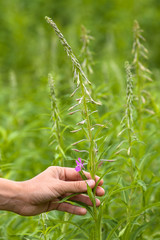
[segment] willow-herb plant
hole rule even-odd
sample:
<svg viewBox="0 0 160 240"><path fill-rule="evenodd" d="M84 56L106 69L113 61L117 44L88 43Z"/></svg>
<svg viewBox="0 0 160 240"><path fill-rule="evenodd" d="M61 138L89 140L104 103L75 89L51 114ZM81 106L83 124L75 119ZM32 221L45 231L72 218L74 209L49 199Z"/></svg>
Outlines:
<svg viewBox="0 0 160 240"><path fill-rule="evenodd" d="M132 145L135 139L136 139L133 128L133 79L131 71L131 67L128 62L125 63L125 67L127 78L126 97L125 113L124 116L121 121L120 126L121 124L122 130L118 133L118 137L122 135L123 136L125 136L125 139L121 141L119 145L117 147L118 151L115 153L118 154L123 151L127 152L127 155L130 157L132 154ZM124 145L126 146L124 148L120 148Z"/></svg>
<svg viewBox="0 0 160 240"><path fill-rule="evenodd" d="M90 34L89 36L89 32L82 24L81 30L82 34L81 35L82 46L81 51L81 56L83 60L82 61L82 66L84 70L88 77L91 74L93 74L93 68L92 70L93 60L92 53L89 46L90 45L90 41L94 39Z"/></svg>
<svg viewBox="0 0 160 240"><path fill-rule="evenodd" d="M131 67L128 61L125 63L125 67L127 78L126 99L126 108L124 117L121 122L123 127L125 127L122 131L123 134L126 129L127 143L128 147L127 151L128 159L128 164L130 168L131 185L134 181L134 172L133 161L134 155L132 151L132 148L134 144L137 140L136 136L134 132L133 119L133 77L131 71ZM129 221L128 218L131 215L130 210L132 202L133 191L135 191L132 188L131 190L128 203L127 212L127 222Z"/></svg>
<svg viewBox="0 0 160 240"><path fill-rule="evenodd" d="M58 110L57 100L55 92L55 85L54 80L52 74L49 74L48 76L48 80L50 92L51 110L51 120L52 124L51 133L51 140L54 136L54 140L52 141L51 142L52 145L55 140L56 146L56 153L53 165L58 165L62 167L64 167L64 161L66 157L65 155L65 151L64 146L62 132L63 132L62 125L62 121L60 115L59 108ZM62 235L66 230L67 232L67 224L63 224L61 225L61 229ZM66 221L69 219L70 214L66 212L63 217L65 222Z"/></svg>
<svg viewBox="0 0 160 240"><path fill-rule="evenodd" d="M48 80L50 92L51 110L51 120L52 124L51 133L51 141L50 145L56 143L56 151L57 153L55 157L53 165L58 165L58 164L63 167L64 166L64 162L65 156L63 140L62 136L61 125L61 120L59 110L57 105L57 101L55 93L55 87L54 80L52 74L49 74L48 76Z"/></svg>
<svg viewBox="0 0 160 240"><path fill-rule="evenodd" d="M87 76L91 76L89 75L93 74L93 69L92 67L94 63L93 62L93 58L92 53L90 49L90 42L95 39L90 35L89 34L89 30L87 30L82 24L81 29L81 37L82 45L81 52L82 64L81 64L83 69ZM90 93L91 94L95 93L94 92L92 88L92 87L91 83L88 87L90 88L88 89Z"/></svg>
<svg viewBox="0 0 160 240"><path fill-rule="evenodd" d="M143 201L144 198L143 183L144 182L139 179L141 177L136 175L137 169L136 160L135 162L136 157L134 149L134 145L140 142L136 136L134 120L135 114L134 115L135 109L134 103L133 84L133 76L131 70L131 66L128 61L127 63L126 61L125 66L127 83L126 86L126 98L125 113L123 118L122 119L121 123L122 129L118 135L122 137L122 141L121 142L118 146L117 148L120 149L117 153L123 152L122 157L127 161L125 165L128 168L126 172L127 186L128 188L129 186L129 194L123 192L124 197L124 201L126 204L126 223L123 229L120 231L119 236L124 237L124 239L128 239L128 237L130 233L133 226L133 223L131 217L133 215L133 211L132 206L134 203L134 199L136 195L139 190L140 187L142 195L142 207L146 207ZM120 147L125 146L122 148Z"/></svg>
<svg viewBox="0 0 160 240"><path fill-rule="evenodd" d="M139 161L136 161L137 155L139 156L140 147L142 143L136 136L135 132L136 128L136 124L134 124L133 115L135 116L135 114L133 114L133 108L135 113L136 112L136 108L135 101L132 101L136 98L133 92L133 76L131 70L131 64L130 66L128 62L126 62L125 66L127 77L127 83L126 102L126 106L125 115L121 122L123 130L118 134L124 136L125 136L126 139L121 142L118 147L119 148L123 145L127 146L126 148L122 148L118 153L124 150L127 152L128 157L128 161L127 165L129 165L130 169L131 185L133 185L133 188L131 188L130 193L128 197L127 210L127 227L124 232L129 232L131 228L130 217L132 213L130 210L133 199L132 200L133 197L136 193L139 188L141 189L142 208L145 208L146 204L145 197L146 185L142 178L141 173L141 171L139 171ZM142 105L137 109L139 119L142 125L142 120L141 116L143 110L143 106ZM136 152L132 150L135 144L139 143L139 150L137 154L136 156ZM134 88L137 83L137 89L138 89L143 85L139 85L138 81L134 83ZM144 212L143 216L143 220L146 221L146 215ZM138 130L139 134L140 134L140 128L138 128ZM134 190L134 185L137 186L137 190L136 187ZM139 135L140 138L142 135ZM139 111L141 108L141 112Z"/></svg>
<svg viewBox="0 0 160 240"><path fill-rule="evenodd" d="M120 137L121 135L122 139L120 143L117 147L118 151L117 154L123 152L127 153L127 159L125 155L125 157L127 160L127 165L129 166L130 178L130 183L133 184L134 180L134 171L133 162L134 155L132 151L133 146L134 144L137 140L137 138L134 131L133 118L133 77L131 71L131 67L128 61L127 63L126 61L125 66L127 83L126 90L126 108L124 116L121 121L121 123L122 129L118 135ZM128 211L130 203L131 203L131 197L133 193L132 189L129 198L129 202L127 210L127 215L129 215ZM125 146L122 148L120 147Z"/></svg>
<svg viewBox="0 0 160 240"><path fill-rule="evenodd" d="M80 122L77 123L78 129L73 130L72 132L77 133L75 132L83 131L85 138L78 141L72 144L74 146L82 143L83 142L87 142L89 145L87 150L80 150L76 149L77 152L83 152L88 153L87 168L91 175L94 180L99 165L97 157L97 145L93 133L94 127L96 126L96 122L93 127L91 115L98 111L90 111L91 104L100 105L100 103L95 101L91 96L89 91L87 87L88 83L90 86L91 82L88 79L81 66L79 62L75 56L70 46L67 42L63 35L53 21L53 20L48 17L45 17L47 22L50 24L56 33L68 56L71 60L73 65L74 81L76 85L76 89L74 91L71 95L73 97L74 95L79 93L79 97L76 99L77 103L68 109L71 111L71 115L76 113L80 110L82 118ZM101 221L98 214L98 210L96 206L96 199L95 195L96 189L98 185L98 181L92 193L91 187L87 186L88 194L93 204L93 211L90 212L93 218L94 222L93 232L92 230L91 233L90 239L95 240L102 240ZM79 107L79 109L74 111L74 109Z"/></svg>
<svg viewBox="0 0 160 240"><path fill-rule="evenodd" d="M140 140L142 138L143 126L143 115L142 117L143 112L147 112L154 115L154 111L152 109L144 107L150 98L151 101L151 98L149 93L145 88L148 83L153 81L152 80L151 76L152 72L145 66L147 64L145 63L148 58L148 51L146 47L145 47L143 43L146 39L142 36L143 31L140 27L138 21L135 20L134 23L133 31L134 35L134 39L132 51L133 57L133 65L135 73L135 77L137 82L136 86L137 86L137 113L139 133Z"/></svg>
<svg viewBox="0 0 160 240"><path fill-rule="evenodd" d="M120 151L124 150L127 152L128 156L131 156L132 154L132 145L136 138L135 133L134 135L133 122L133 79L131 71L131 68L128 62L125 63L125 68L127 76L127 80L126 97L126 108L124 117L123 117L121 122L122 130L118 135L119 136L120 136L126 132L127 132L126 137L127 135L127 139L122 141L118 146L117 148L119 148L125 143L129 144L128 145L127 148L120 149L122 150Z"/></svg>
<svg viewBox="0 0 160 240"><path fill-rule="evenodd" d="M50 145L51 145L56 142L56 148L60 150L61 148L61 142L60 125L59 126L60 118L59 113L57 105L57 102L55 94L54 86L54 82L53 78L51 74L48 74L48 83L50 92L51 110L51 120L52 124L51 131L51 140ZM40 220L42 227L41 233L40 235L40 239L45 240L47 240L47 222L48 218L46 213L42 213L40 216ZM58 164L63 166L63 160L62 155L60 158L59 155L58 153L58 158L56 154L55 159L53 165L58 165ZM55 139L53 141L52 139L54 135ZM59 163L59 158L62 161L60 162Z"/></svg>
<svg viewBox="0 0 160 240"><path fill-rule="evenodd" d="M62 167L64 167L65 152L64 147L62 135L62 122L60 117L60 113L58 108L56 95L55 92L55 85L54 80L52 74L48 74L48 82L50 95L51 109L51 123L52 125L51 130L51 134L50 138L51 140L50 145L53 145L55 150L56 150L56 153L54 157L53 165L57 166L58 165ZM40 238L45 240L46 238L47 240L47 222L48 218L46 213L42 213L40 216L40 220L42 227ZM66 230L67 232L67 224L61 224L61 228L60 228L62 235ZM65 213L63 217L65 222L66 221L69 219L69 213Z"/></svg>
<svg viewBox="0 0 160 240"><path fill-rule="evenodd" d="M133 63L132 63L135 74L136 83L137 87L137 91L135 94L137 98L137 119L138 124L137 129L139 133L139 140L144 141L143 133L145 129L144 118L144 113L146 113L150 115L154 115L157 110L154 101L151 96L151 95L147 89L148 85L153 82L152 77L152 72L145 66L148 59L148 51L146 47L144 45L145 39L142 35L143 31L140 27L139 23L135 19L134 24L133 31L134 35L134 39L132 51L133 57ZM142 177L143 173L140 171L135 175L139 177L138 184L141 185L142 197L142 206L145 207L146 203L145 196L146 186L144 182ZM142 149L142 144L139 145L138 153L138 157L139 163L143 156L140 156L145 153ZM145 213L144 215L144 221L146 218ZM140 162L139 165L140 167ZM137 168L138 170L138 165Z"/></svg>
<svg viewBox="0 0 160 240"><path fill-rule="evenodd" d="M42 213L41 215L40 213L40 221L42 228L40 232L41 232L40 236L39 236L41 240L47 240L47 223L46 223L48 219L47 214L46 213Z"/></svg>

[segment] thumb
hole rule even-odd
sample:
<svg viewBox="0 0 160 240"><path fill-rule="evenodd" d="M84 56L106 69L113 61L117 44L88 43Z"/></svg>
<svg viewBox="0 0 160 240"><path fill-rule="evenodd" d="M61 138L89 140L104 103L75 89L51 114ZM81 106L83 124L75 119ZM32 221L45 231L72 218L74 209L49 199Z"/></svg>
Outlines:
<svg viewBox="0 0 160 240"><path fill-rule="evenodd" d="M95 181L93 180L87 180L85 181L71 181L73 182L69 181L71 182L67 181L69 182L64 182L64 186L63 184L64 189L63 189L65 193L77 193L82 192L80 193L87 192L87 186L88 184L90 188L94 188L95 184Z"/></svg>

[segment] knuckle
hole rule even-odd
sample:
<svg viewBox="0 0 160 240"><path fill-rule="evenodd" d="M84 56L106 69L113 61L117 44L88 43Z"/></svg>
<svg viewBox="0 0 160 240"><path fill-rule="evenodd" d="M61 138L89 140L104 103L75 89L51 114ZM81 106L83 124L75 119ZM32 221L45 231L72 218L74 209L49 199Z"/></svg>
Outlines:
<svg viewBox="0 0 160 240"><path fill-rule="evenodd" d="M55 166L50 166L46 169L50 172L59 172L59 167Z"/></svg>
<svg viewBox="0 0 160 240"><path fill-rule="evenodd" d="M53 171L54 167L55 166L50 166L46 169L49 171Z"/></svg>

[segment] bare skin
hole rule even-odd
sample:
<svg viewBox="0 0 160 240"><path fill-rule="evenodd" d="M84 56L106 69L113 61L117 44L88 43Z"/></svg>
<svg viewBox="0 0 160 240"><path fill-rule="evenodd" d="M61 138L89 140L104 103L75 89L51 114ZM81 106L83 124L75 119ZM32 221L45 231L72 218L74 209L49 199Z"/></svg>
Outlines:
<svg viewBox="0 0 160 240"><path fill-rule="evenodd" d="M87 210L81 207L75 206L65 202L59 203L60 199L62 199L67 196L74 193L81 193L76 196L70 198L70 200L79 201L84 203L92 207L91 201L87 195L83 195L87 192L87 186L86 181L82 180L80 174L72 168L54 167L54 166L46 169L46 170L35 177L29 180L21 182L17 182L4 179L0 179L0 210L5 210L14 212L24 216L30 216L37 215L41 213L56 210L68 212L73 214L82 215L86 214ZM84 172L87 178L88 178L87 183L93 189L95 185L99 178L97 175L95 181L93 180L88 172ZM96 190L96 196L104 196L104 188L100 187L103 183L103 180L101 180ZM100 204L100 200L96 198L96 205L99 206Z"/></svg>

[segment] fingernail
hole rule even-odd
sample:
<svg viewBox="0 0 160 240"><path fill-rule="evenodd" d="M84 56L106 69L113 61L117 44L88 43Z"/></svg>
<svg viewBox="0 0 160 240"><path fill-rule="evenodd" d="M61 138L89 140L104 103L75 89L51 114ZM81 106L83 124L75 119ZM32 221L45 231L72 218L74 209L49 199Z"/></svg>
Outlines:
<svg viewBox="0 0 160 240"><path fill-rule="evenodd" d="M87 212L88 211L84 208L81 208L80 214L83 215L85 215Z"/></svg>
<svg viewBox="0 0 160 240"><path fill-rule="evenodd" d="M101 202L100 201L99 199L96 199L96 206L99 206Z"/></svg>
<svg viewBox="0 0 160 240"><path fill-rule="evenodd" d="M89 186L90 187L94 187L95 183L95 181L93 180L88 180L86 181Z"/></svg>

